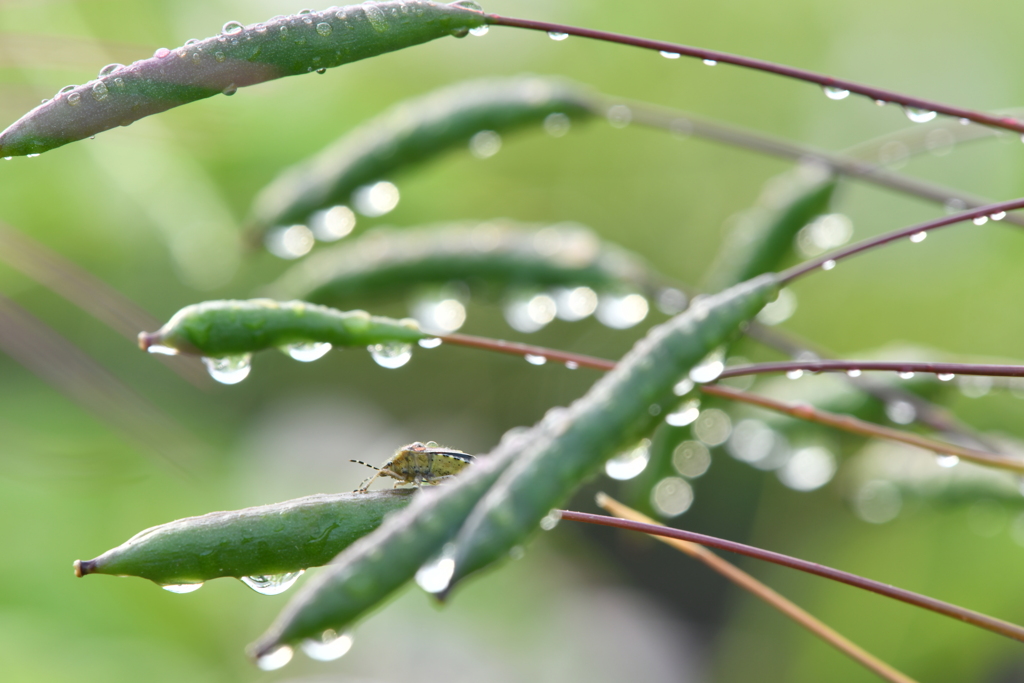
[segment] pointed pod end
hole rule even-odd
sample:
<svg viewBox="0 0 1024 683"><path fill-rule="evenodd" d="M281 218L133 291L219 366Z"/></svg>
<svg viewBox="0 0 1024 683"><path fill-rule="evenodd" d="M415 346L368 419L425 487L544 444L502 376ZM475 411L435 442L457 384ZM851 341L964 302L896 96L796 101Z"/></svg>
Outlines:
<svg viewBox="0 0 1024 683"><path fill-rule="evenodd" d="M157 341L157 333L140 332L138 336L138 343L141 350L146 351Z"/></svg>
<svg viewBox="0 0 1024 683"><path fill-rule="evenodd" d="M89 560L85 561L79 560L74 560L74 572L76 577L80 578L90 573L94 573L95 565L95 560Z"/></svg>

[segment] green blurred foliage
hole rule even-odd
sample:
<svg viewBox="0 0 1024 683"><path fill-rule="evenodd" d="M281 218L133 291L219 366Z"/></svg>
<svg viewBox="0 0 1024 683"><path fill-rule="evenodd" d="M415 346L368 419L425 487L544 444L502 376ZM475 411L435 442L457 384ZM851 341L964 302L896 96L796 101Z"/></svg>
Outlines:
<svg viewBox="0 0 1024 683"><path fill-rule="evenodd" d="M360 677L369 680L568 680L865 681L872 676L748 596L733 593L691 561L644 539L561 525L514 564L476 582L439 613L419 593L408 593L361 627L352 654L332 665L302 661L274 674L258 673L241 654L288 598L259 596L235 581L220 580L189 596L171 595L141 580L72 577L72 560L95 556L146 527L194 514L355 487L365 473L347 459L382 460L403 442L432 439L470 452L485 452L512 426L527 424L584 392L596 374L458 348L419 352L404 369L385 371L360 351L335 352L309 366L270 352L255 356L253 374L242 385L194 387L100 323L9 266L0 263L0 292L82 350L161 414L166 433L190 445L184 473L166 462L165 438L97 416L106 394L77 401L5 354L0 357L0 651L4 681L284 681ZM266 254L234 250L249 200L276 174L397 101L464 78L525 72L563 74L611 94L651 101L835 150L908 125L900 111L855 97L833 103L812 85L572 38L558 44L539 34L495 28L484 38L451 39L308 77L284 79L175 110L32 159L0 160L0 219L101 278L161 320L196 300L249 296L288 266ZM462 152L397 179L403 199L394 213L365 223L403 225L504 216L526 221L577 221L651 260L658 271L696 283L714 256L730 217L754 203L765 181L790 166L740 150L597 121L556 140L538 132L507 139L499 155L483 161ZM1024 21L1024 7L990 0L970 3L796 0L714 3L489 1L485 9L739 52L978 109L1017 107L1024 98L1024 58L1012 26ZM695 482L696 504L673 523L818 561L1016 621L1024 621L1024 595L1014 572L1024 558L1008 512L994 532L973 522L972 509L912 505L884 526L857 520L843 500L842 476L818 492L798 493L716 450L711 470ZM959 226L859 258L794 285L800 308L786 326L846 356L896 340L968 356L1015 358L1024 329L1016 292L1024 243L1010 225ZM0 125L6 125L68 83L84 83L108 62L129 62L216 32L228 19L249 23L301 8L271 0L4 1L0 3ZM1021 645L941 618L782 569L748 568L861 645L923 681L1023 681ZM1024 148L1009 136L909 162L902 171L997 198L1020 194ZM838 208L852 218L858 239L939 214L935 207L851 182ZM590 321L554 324L527 341L607 357L621 356L643 330L611 331ZM1019 399L1000 389L982 398L951 397L957 416L981 429L1023 437ZM519 339L492 306L470 303L466 333ZM64 358L30 338L38 364L59 369ZM589 493L612 484L600 479L574 505L591 510ZM741 352L754 359L773 357L750 343ZM402 316L403 301L372 312Z"/></svg>

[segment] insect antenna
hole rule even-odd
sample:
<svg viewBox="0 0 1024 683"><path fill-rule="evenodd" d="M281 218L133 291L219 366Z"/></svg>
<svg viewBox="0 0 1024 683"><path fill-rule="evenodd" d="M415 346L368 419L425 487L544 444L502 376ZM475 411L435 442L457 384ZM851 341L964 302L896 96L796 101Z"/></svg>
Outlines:
<svg viewBox="0 0 1024 683"><path fill-rule="evenodd" d="M363 465L377 471L380 471L380 468L374 466L369 464L362 461L352 459L348 461L355 463Z"/></svg>

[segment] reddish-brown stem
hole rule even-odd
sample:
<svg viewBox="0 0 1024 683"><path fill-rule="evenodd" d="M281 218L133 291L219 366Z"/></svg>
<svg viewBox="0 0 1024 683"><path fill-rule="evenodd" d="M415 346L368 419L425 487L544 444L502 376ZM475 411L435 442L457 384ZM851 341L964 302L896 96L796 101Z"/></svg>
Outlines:
<svg viewBox="0 0 1024 683"><path fill-rule="evenodd" d="M871 437L887 439L904 443L941 454L950 454L983 465L1024 473L1024 460L1002 456L920 436L868 422L846 415L840 415L820 410L806 404L789 404L720 385L703 385L700 390L706 394L754 405L797 418L822 424L845 431Z"/></svg>
<svg viewBox="0 0 1024 683"><path fill-rule="evenodd" d="M1014 624L926 596L823 565L743 544L693 532L602 515L561 510L561 519L608 526L686 541L743 555L823 577L923 608L985 629L1019 641L1024 642L1024 628Z"/></svg>
<svg viewBox="0 0 1024 683"><path fill-rule="evenodd" d="M551 361L560 362L569 366L586 367L606 371L613 369L617 365L614 361L537 346L519 343L461 334L436 335L442 342L520 356L532 356L541 357Z"/></svg>
<svg viewBox="0 0 1024 683"><path fill-rule="evenodd" d="M726 369L719 375L719 379L748 375L796 371L823 372L886 371L900 373L929 373L941 375L969 375L999 377L1024 377L1024 365L1000 365L891 361L823 360L811 360L809 361L794 361L774 362L732 366Z"/></svg>
<svg viewBox="0 0 1024 683"><path fill-rule="evenodd" d="M1024 197L1012 200L989 205L900 229L862 241L853 245L805 262L791 268L779 274L779 282L784 284L820 268L827 263L835 263L848 257L915 234L929 231L968 220L1002 214L1017 209L1024 208Z"/></svg>
<svg viewBox="0 0 1024 683"><path fill-rule="evenodd" d="M1024 133L1024 123L1014 118L973 111L866 85L806 70L733 54L667 42L644 39L615 33L587 29L547 22L506 17L494 14L486 14L488 24L572 35L663 52L673 53L720 63L725 63L813 83L821 86L863 95L879 102L892 102L902 106L964 119L989 126Z"/></svg>

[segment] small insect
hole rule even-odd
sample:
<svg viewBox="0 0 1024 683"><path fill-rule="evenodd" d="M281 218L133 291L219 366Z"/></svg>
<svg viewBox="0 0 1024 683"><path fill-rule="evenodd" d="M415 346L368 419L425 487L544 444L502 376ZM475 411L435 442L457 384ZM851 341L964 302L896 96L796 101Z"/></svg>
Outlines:
<svg viewBox="0 0 1024 683"><path fill-rule="evenodd" d="M358 460L350 461L372 468L377 472L360 485L355 492L366 492L371 484L380 476L387 476L404 483L412 483L416 485L427 484L435 485L446 479L454 476L475 460L473 456L460 451L440 446L435 441L425 443L416 442L399 448L392 457L379 468Z"/></svg>

